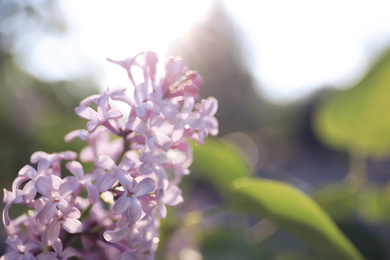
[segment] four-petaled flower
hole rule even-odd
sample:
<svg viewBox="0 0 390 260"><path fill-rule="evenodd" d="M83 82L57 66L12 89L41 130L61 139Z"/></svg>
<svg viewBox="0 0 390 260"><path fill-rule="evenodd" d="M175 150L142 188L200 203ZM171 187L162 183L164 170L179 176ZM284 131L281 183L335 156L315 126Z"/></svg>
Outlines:
<svg viewBox="0 0 390 260"><path fill-rule="evenodd" d="M118 119L122 117L122 113L119 110L111 108L108 103L109 96L105 91L100 97L97 102L97 112L88 106L80 106L75 109L75 112L82 118L89 120L87 124L87 130L91 133L95 131L100 124L104 125L108 127L116 133L117 132L108 122L109 119Z"/></svg>
<svg viewBox="0 0 390 260"><path fill-rule="evenodd" d="M133 178L127 174L120 174L117 176L124 190L124 192L121 196L115 203L112 208L113 214L117 215L120 214L125 213L126 219L134 223L139 220L142 214L142 207L140 202L137 197L145 195L155 190L155 181L150 178L146 178L142 179L139 183Z"/></svg>
<svg viewBox="0 0 390 260"><path fill-rule="evenodd" d="M35 187L39 193L43 196L48 199L47 203L43 207L38 213L36 217L38 222L48 223L56 213L57 208L63 216L70 218L79 218L81 214L79 210L76 207L69 203L66 197L76 190L79 186L78 179L70 175L62 180L60 177L53 175L49 175L47 176L38 178L35 183Z"/></svg>

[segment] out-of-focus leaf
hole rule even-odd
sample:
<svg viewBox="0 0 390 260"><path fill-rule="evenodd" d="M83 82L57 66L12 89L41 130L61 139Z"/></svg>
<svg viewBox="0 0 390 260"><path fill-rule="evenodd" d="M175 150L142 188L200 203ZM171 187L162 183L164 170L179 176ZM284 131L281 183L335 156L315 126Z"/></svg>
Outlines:
<svg viewBox="0 0 390 260"><path fill-rule="evenodd" d="M352 88L342 91L337 92L323 103L319 107L314 119L314 124L316 132L320 139L326 144L334 149L347 151L354 150L364 154L379 158L389 154L390 150L390 118L389 114L390 108L390 50L383 55L383 56L357 85Z"/></svg>
<svg viewBox="0 0 390 260"><path fill-rule="evenodd" d="M300 191L290 185L275 181L269 180L249 178L243 178L234 181L231 191L231 199L234 205L238 208L257 215L267 217L272 220L281 227L300 236L322 248L335 259L345 260L350 259L365 259L348 239L339 229L330 217L312 199Z"/></svg>
<svg viewBox="0 0 390 260"><path fill-rule="evenodd" d="M201 245L201 250L204 260L235 260L239 259L252 260L265 259L258 248L251 244L238 234L230 233L226 232L215 232L211 234L202 237Z"/></svg>
<svg viewBox="0 0 390 260"><path fill-rule="evenodd" d="M381 187L381 186L368 183L365 187L365 189L361 191L358 197L359 201L357 209L361 217L367 221L373 223L381 223L385 222L390 223L390 210L389 212L390 204L390 184L386 186Z"/></svg>
<svg viewBox="0 0 390 260"><path fill-rule="evenodd" d="M249 176L253 173L247 163L233 146L214 139L207 139L204 145L194 145L194 161L192 168L199 175L214 185L217 190L222 194L227 192L232 181L239 178Z"/></svg>
<svg viewBox="0 0 390 260"><path fill-rule="evenodd" d="M312 198L331 216L333 220L337 221L350 219L355 213L357 205L358 190L358 186L354 183L348 182L341 182L331 185L327 186L311 195Z"/></svg>

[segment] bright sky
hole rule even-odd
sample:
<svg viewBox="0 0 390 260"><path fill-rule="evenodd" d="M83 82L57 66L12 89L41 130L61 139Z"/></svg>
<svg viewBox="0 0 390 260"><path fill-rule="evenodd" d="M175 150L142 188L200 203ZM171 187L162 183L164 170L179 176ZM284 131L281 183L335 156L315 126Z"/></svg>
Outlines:
<svg viewBox="0 0 390 260"><path fill-rule="evenodd" d="M356 82L378 52L390 43L390 0L326 0L321 1L301 0L249 1L222 0L228 11L237 22L243 33L243 42L248 58L248 66L260 84L262 94L276 101L291 101L301 97L320 87L330 85L342 88ZM187 1L181 0L147 0L143 1L123 0L107 1L85 0L62 0L61 4L67 13L71 28L69 35L61 37L55 36L44 37L23 56L28 60L20 61L26 70L35 75L47 80L65 79L69 77L77 77L91 61L102 73L99 78L102 87L128 84L127 76L115 66L105 61L106 57L121 59L132 56L145 49L157 51L161 61L165 60L166 51L171 42L185 35L194 24L206 17L212 1L208 0Z"/></svg>

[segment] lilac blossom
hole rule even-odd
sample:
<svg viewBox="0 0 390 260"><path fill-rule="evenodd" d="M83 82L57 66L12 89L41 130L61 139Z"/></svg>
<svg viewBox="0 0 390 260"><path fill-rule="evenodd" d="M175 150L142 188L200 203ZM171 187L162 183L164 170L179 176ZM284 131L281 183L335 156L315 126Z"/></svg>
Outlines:
<svg viewBox="0 0 390 260"><path fill-rule="evenodd" d="M139 183L133 178L127 174L119 174L117 177L124 190L124 192L115 203L112 208L113 213L115 215L124 213L127 219L132 222L136 222L140 218L142 214L142 206L140 202L136 197L142 196L154 191L155 187L155 181L150 178L146 178L142 179Z"/></svg>
<svg viewBox="0 0 390 260"><path fill-rule="evenodd" d="M9 246L9 250L8 251L5 255L0 258L0 260L14 260L18 259L23 260L31 260L35 259L34 255L34 251L38 252L44 250L44 245L40 242L37 240L27 241L25 244L20 237L16 236L9 236L6 241L6 242Z"/></svg>
<svg viewBox="0 0 390 260"><path fill-rule="evenodd" d="M35 258L38 260L64 260L68 259L72 257L80 257L80 253L76 250L73 248L69 247L64 249L62 243L60 239L57 239L53 244L52 246L54 250L54 252L45 252L40 254Z"/></svg>
<svg viewBox="0 0 390 260"><path fill-rule="evenodd" d="M87 124L87 130L92 134L100 124L104 125L115 133L118 131L111 126L108 120L111 119L117 119L122 117L122 113L118 110L111 108L108 103L108 93L104 92L97 101L97 112L88 106L82 105L76 108L75 111L80 117L89 120Z"/></svg>
<svg viewBox="0 0 390 260"><path fill-rule="evenodd" d="M214 98L200 100L199 89L203 79L196 71L188 70L181 59L172 58L165 64L166 73L159 78L157 72L158 57L154 52L146 51L121 61L109 60L125 69L131 84L130 88L107 89L85 98L75 110L78 116L87 120L86 129L74 130L65 136L65 141L69 142L78 138L87 144L78 154L71 151L50 154L42 151L35 152L30 159L31 165L24 166L18 173L12 184L12 191L4 190L4 201L3 220L8 234L7 243L9 247L6 253L1 259L89 259L103 257L107 259L155 259L155 254L158 244L160 221L167 217L167 206L175 206L183 202L182 192L179 186L181 179L189 173L188 169L192 162L192 149L189 139L202 143L207 135L218 135L218 122L215 117L218 104ZM15 204L23 205L27 208L26 212L10 220L9 215L10 207ZM122 102L123 112L113 108L113 102ZM134 68L142 71L141 78L136 79L133 75ZM85 171L87 161L92 169Z"/></svg>

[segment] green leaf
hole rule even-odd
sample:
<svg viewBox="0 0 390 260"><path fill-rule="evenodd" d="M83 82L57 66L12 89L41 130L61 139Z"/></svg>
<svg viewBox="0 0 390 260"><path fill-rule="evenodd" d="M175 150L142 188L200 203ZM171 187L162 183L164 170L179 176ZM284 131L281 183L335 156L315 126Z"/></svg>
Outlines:
<svg viewBox="0 0 390 260"><path fill-rule="evenodd" d="M360 186L352 182L338 182L331 185L325 187L318 191L314 192L311 196L332 218L333 220L338 221L345 220L349 220L355 215L357 206L358 194L359 188Z"/></svg>
<svg viewBox="0 0 390 260"><path fill-rule="evenodd" d="M390 153L390 118L389 114L390 108L390 51L388 51L372 68L360 82L352 88L342 91L338 91L328 98L320 105L314 118L314 128L319 138L330 147L338 150L347 151L355 150L363 154L378 158L382 158Z"/></svg>
<svg viewBox="0 0 390 260"><path fill-rule="evenodd" d="M329 216L309 197L297 189L290 185L271 180L248 178L244 178L234 181L231 191L231 200L237 208L250 212L256 215L267 217L283 228L321 247L335 259L345 260L350 259L364 259L360 253L348 239L339 229Z"/></svg>
<svg viewBox="0 0 390 260"><path fill-rule="evenodd" d="M239 234L223 231L217 231L210 234L203 236L200 246L203 257L204 260L235 260L240 259L251 260L266 259L264 255L260 251L257 247L251 244L243 237Z"/></svg>
<svg viewBox="0 0 390 260"><path fill-rule="evenodd" d="M194 153L194 162L192 165L191 171L196 171L196 174L207 180L209 182L222 194L226 193L232 181L239 178L252 175L252 172L246 161L242 158L241 154L231 145L214 139L207 139L204 145L194 145L193 149Z"/></svg>
<svg viewBox="0 0 390 260"><path fill-rule="evenodd" d="M360 215L365 221L372 223L390 223L390 211L388 210L390 207L390 183L385 186L377 184L370 182L366 182L364 189L360 193L358 198L359 200L358 206L357 208Z"/></svg>

